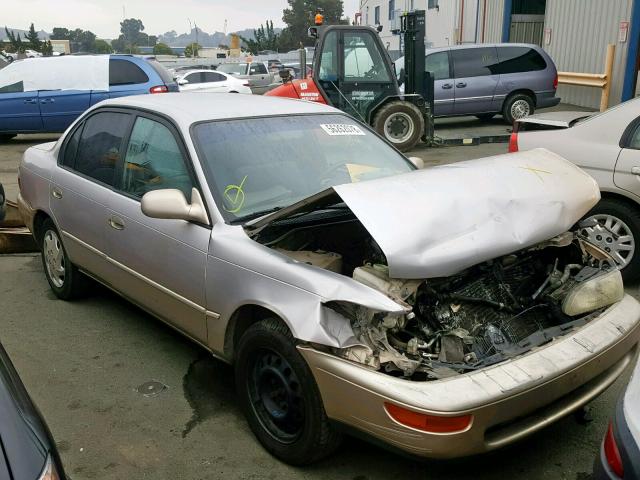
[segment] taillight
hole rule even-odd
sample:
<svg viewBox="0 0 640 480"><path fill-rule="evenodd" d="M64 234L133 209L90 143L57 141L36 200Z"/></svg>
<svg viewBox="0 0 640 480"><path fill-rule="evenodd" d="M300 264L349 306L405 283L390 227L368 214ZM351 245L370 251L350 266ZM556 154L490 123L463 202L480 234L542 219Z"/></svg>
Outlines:
<svg viewBox="0 0 640 480"><path fill-rule="evenodd" d="M553 83L553 89L556 90L558 86L558 74L556 73Z"/></svg>
<svg viewBox="0 0 640 480"><path fill-rule="evenodd" d="M385 408L391 417L399 423L423 431L434 433L449 433L460 432L468 429L472 422L473 416L471 415L455 416L451 417L437 416L425 414L410 410L391 403L384 403Z"/></svg>
<svg viewBox="0 0 640 480"><path fill-rule="evenodd" d="M508 152L511 153L518 152L518 135L517 131L513 131L510 136L509 141L508 148Z"/></svg>
<svg viewBox="0 0 640 480"><path fill-rule="evenodd" d="M166 93L169 91L168 87L165 85L158 85L160 86L155 86L151 87L149 91L151 94Z"/></svg>
<svg viewBox="0 0 640 480"><path fill-rule="evenodd" d="M622 461L619 450L614 437L612 424L610 422L604 441L604 451L607 462L611 469L618 477L623 478L624 476L624 471Z"/></svg>

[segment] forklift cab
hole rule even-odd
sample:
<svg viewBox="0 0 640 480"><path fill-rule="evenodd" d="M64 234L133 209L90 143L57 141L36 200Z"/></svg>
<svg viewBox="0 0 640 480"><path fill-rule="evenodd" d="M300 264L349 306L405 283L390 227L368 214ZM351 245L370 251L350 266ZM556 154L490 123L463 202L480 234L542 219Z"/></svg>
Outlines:
<svg viewBox="0 0 640 480"><path fill-rule="evenodd" d="M338 26L327 26L310 28L310 35L318 37L314 67L318 88L328 103L367 123L371 123L372 115L376 107L386 100L399 94L399 90L396 78L393 72L393 65L376 31L370 27Z"/></svg>

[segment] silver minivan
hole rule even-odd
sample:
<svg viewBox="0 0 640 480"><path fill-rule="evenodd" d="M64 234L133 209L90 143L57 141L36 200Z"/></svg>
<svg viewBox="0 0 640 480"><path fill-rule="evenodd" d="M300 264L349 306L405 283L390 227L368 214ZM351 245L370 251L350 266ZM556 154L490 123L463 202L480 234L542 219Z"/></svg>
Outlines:
<svg viewBox="0 0 640 480"><path fill-rule="evenodd" d="M464 115L474 115L483 121L501 113L507 123L512 124L514 120L533 114L535 109L556 106L561 100L556 95L558 80L557 70L553 61L545 51L537 45L507 43L505 44L483 44L463 45L428 49L425 60L425 69L434 76L434 114L438 117ZM397 74L404 68L404 56L395 62Z"/></svg>

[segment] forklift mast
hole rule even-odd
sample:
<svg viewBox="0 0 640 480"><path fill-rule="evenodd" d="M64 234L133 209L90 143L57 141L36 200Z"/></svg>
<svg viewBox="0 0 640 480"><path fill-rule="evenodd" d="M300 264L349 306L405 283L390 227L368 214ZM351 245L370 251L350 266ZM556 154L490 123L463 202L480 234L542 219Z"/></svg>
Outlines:
<svg viewBox="0 0 640 480"><path fill-rule="evenodd" d="M404 82L406 94L420 94L424 99L429 99L428 90L425 80L425 10L407 12L401 16L401 25L400 32L402 36L404 48L404 58L405 64L404 69L405 75Z"/></svg>

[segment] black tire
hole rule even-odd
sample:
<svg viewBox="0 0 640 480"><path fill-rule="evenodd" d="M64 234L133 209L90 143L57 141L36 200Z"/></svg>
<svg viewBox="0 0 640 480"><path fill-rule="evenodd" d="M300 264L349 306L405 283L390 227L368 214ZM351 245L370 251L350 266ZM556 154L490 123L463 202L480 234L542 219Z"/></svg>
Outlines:
<svg viewBox="0 0 640 480"><path fill-rule="evenodd" d="M502 112L505 122L512 126L516 119L523 118L534 113L535 109L534 101L529 95L522 93L516 93L508 97L505 101ZM518 115L512 110L518 110L517 106L520 106L524 109L528 109L528 112ZM524 105L525 102L527 106Z"/></svg>
<svg viewBox="0 0 640 480"><path fill-rule="evenodd" d="M295 342L287 326L278 319L270 318L252 325L243 335L238 343L235 370L236 385L239 401L251 429L264 448L277 458L291 465L304 465L312 463L331 453L339 444L340 434L332 428L325 413L320 394L310 369L295 347Z"/></svg>
<svg viewBox="0 0 640 480"><path fill-rule="evenodd" d="M88 291L89 283L89 279L79 271L77 267L71 263L63 246L60 235L53 222L49 219L46 219L39 230L39 242L41 249L41 257L46 278L52 290L57 297L64 300L69 300L83 296ZM62 277L56 274L54 263L48 265L52 260L53 251L49 252L50 248L58 248L62 256L61 263L63 270Z"/></svg>
<svg viewBox="0 0 640 480"><path fill-rule="evenodd" d="M409 150L415 146L423 135L425 126L422 114L418 107L407 101L393 101L388 103L379 109L374 116L372 125L375 131L392 144L399 150L403 152Z"/></svg>
<svg viewBox="0 0 640 480"><path fill-rule="evenodd" d="M9 141L17 135L15 134L0 134L0 143L4 143Z"/></svg>
<svg viewBox="0 0 640 480"><path fill-rule="evenodd" d="M487 121L492 119L496 114L497 113L482 113L484 114L480 114L474 115L481 121Z"/></svg>
<svg viewBox="0 0 640 480"><path fill-rule="evenodd" d="M628 234L632 236L632 240L634 247L629 256L623 259L628 263L622 268L621 272L625 281L634 281L640 279L640 254L638 242L640 242L640 208L627 201L611 198L603 198L592 210L585 215L585 219L594 216L602 223L604 216L610 216L623 222L620 233L624 233L624 229L628 229ZM583 229L583 234L587 234L591 241L597 244L602 248L616 249L617 239L606 235L607 232L594 232L592 228ZM621 250L621 254L625 255L627 251ZM607 242L612 239L612 243Z"/></svg>

